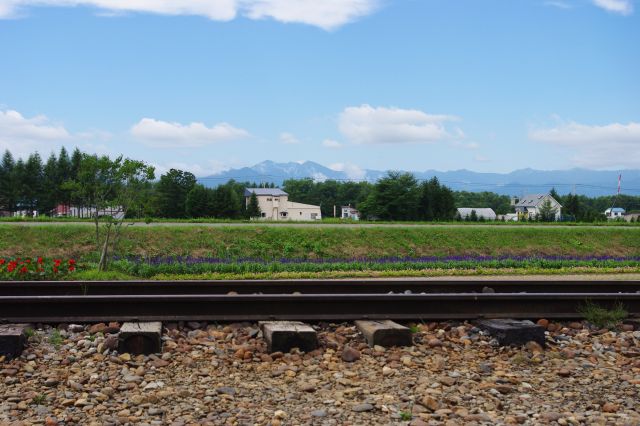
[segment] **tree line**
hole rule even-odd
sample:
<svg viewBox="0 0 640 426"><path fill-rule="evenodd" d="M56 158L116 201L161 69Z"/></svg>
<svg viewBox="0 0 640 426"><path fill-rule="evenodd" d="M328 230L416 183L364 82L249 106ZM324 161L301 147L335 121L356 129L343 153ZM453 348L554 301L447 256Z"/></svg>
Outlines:
<svg viewBox="0 0 640 426"><path fill-rule="evenodd" d="M0 211L11 213L18 211L36 211L40 214L51 214L58 205L91 208L93 213L102 208L119 206L126 201L126 217L197 218L242 219L261 215L255 198L246 203L244 192L247 187L274 187L274 183L238 182L231 180L215 187L204 186L188 171L171 169L156 179L153 168L139 161L86 154L76 148L71 154L63 147L58 154L51 154L44 162L38 153L33 153L25 159L15 159L9 151L4 152L0 165ZM443 221L456 219L456 207L482 208L490 206L498 215L513 211L509 197L491 192L454 191L439 182L437 178L419 181L410 173L391 172L374 183L327 180L320 182L310 178L285 180L282 187L292 201L320 206L323 217L333 217L335 205L340 216L340 207L350 205L358 209L365 219ZM552 188L550 194L563 206L562 212L566 219L580 221L604 220L603 212L615 202L615 206L631 211L640 209L640 197L625 196L592 198L574 194L560 195ZM121 197L122 193L130 192L135 183L135 196ZM126 177L136 176L132 182Z"/></svg>

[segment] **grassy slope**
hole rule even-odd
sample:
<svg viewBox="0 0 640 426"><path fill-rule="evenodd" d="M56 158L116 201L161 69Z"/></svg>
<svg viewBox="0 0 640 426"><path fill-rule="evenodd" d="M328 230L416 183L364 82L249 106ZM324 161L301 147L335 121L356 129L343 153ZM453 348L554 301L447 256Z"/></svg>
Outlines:
<svg viewBox="0 0 640 426"><path fill-rule="evenodd" d="M543 227L504 228L498 227L476 228L450 228L436 226L421 228L284 228L254 226L243 228L233 227L208 228L204 227L174 228L170 227L128 228L120 245L121 254L146 256L185 255L225 258L234 257L271 259L276 258L349 258L360 257L375 258L399 256L417 257L422 256L479 255L497 256L504 255L543 255L584 256L599 255L640 256L640 228L605 227L601 228L565 228ZM92 227L74 225L56 226L32 226L0 225L0 256L65 256L88 258L95 254L94 231Z"/></svg>

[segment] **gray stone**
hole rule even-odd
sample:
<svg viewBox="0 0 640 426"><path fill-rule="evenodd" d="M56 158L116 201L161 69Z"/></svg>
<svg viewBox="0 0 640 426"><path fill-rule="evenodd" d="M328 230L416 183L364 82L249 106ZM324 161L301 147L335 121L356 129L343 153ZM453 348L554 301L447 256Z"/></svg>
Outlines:
<svg viewBox="0 0 640 426"><path fill-rule="evenodd" d="M295 321L266 321L259 323L268 347L269 352L281 352L285 353L296 347L305 352L312 351L318 347L317 332L311 327L301 322Z"/></svg>
<svg viewBox="0 0 640 426"><path fill-rule="evenodd" d="M0 356L4 356L8 360L18 357L22 352L26 343L27 339L25 331L28 327L28 324L8 324L4 325L0 325Z"/></svg>
<svg viewBox="0 0 640 426"><path fill-rule="evenodd" d="M374 409L373 405L368 403L361 403L363 404L358 404L352 407L352 410L355 412L365 412L370 411Z"/></svg>
<svg viewBox="0 0 640 426"><path fill-rule="evenodd" d="M70 324L67 328L67 330L74 333L78 333L83 332L85 327L83 325L75 324Z"/></svg>
<svg viewBox="0 0 640 426"><path fill-rule="evenodd" d="M118 351L122 353L143 354L160 353L162 346L161 340L162 326L162 322L125 322L120 329Z"/></svg>
<svg viewBox="0 0 640 426"><path fill-rule="evenodd" d="M224 394L233 396L236 392L235 388L231 387L220 387L216 389L216 392L219 394Z"/></svg>
<svg viewBox="0 0 640 426"><path fill-rule="evenodd" d="M515 345L518 346L523 345L530 341L534 341L544 347L545 341L544 328L527 320L499 319L493 319L491 320L482 320L478 322L478 327L487 332L496 339L501 346Z"/></svg>
<svg viewBox="0 0 640 426"><path fill-rule="evenodd" d="M328 416L327 415L327 413L325 410L321 409L317 410L315 410L310 413L312 417L319 417L319 418Z"/></svg>
<svg viewBox="0 0 640 426"><path fill-rule="evenodd" d="M346 362L353 362L361 358L361 355L359 351L349 346L345 346L342 353L342 359Z"/></svg>
<svg viewBox="0 0 640 426"><path fill-rule="evenodd" d="M372 320L359 320L354 322L358 328L363 334L369 345L373 347L377 345L382 347L403 346L410 346L413 344L412 339L411 330L408 328L389 320L374 321Z"/></svg>

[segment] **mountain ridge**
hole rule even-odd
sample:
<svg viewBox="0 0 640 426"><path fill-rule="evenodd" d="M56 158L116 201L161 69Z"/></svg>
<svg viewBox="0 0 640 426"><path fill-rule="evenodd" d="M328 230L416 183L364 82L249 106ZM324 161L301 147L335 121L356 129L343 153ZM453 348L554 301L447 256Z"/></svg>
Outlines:
<svg viewBox="0 0 640 426"><path fill-rule="evenodd" d="M629 195L640 195L640 170L630 169L619 171L608 171L577 168L562 170L540 170L525 168L506 173L484 172L476 172L466 169L443 171L430 169L423 171L408 171L421 180L436 177L443 183L453 189L474 192L489 191L504 195L523 195L527 193L548 192L553 187L561 194L573 192L583 195L592 196L616 195L618 175L622 172L622 188L621 193ZM278 163L271 160L266 160L252 166L232 169L208 176L198 178L199 182L210 187L225 183L230 180L256 182L267 182L282 185L284 180L291 179L312 178L319 181L332 179L344 181L349 180L374 182L386 174L386 171L367 169L356 169L335 170L312 161Z"/></svg>

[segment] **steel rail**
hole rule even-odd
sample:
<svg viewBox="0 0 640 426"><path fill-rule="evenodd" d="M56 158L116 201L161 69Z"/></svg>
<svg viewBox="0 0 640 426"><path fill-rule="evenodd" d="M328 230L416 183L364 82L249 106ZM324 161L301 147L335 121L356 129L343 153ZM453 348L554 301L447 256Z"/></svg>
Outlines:
<svg viewBox="0 0 640 426"><path fill-rule="evenodd" d="M640 292L640 281L619 281L614 280L602 281L587 281L577 280L571 281L505 280L427 280L405 279L392 280L366 279L332 280L231 280L209 281L34 281L27 282L0 281L0 296L122 295L169 295L174 294L223 295L232 292L239 294L290 294L296 292L304 294L382 294L393 292L420 294L463 293L482 293L488 288L497 293L573 293L577 292L600 293L633 293Z"/></svg>
<svg viewBox="0 0 640 426"><path fill-rule="evenodd" d="M0 322L49 322L145 321L150 320L168 321L185 320L228 321L263 320L342 320L367 319L427 320L497 318L580 318L580 307L588 300L601 306L609 308L620 302L633 315L640 315L640 293L527 293L507 294L496 293L474 294L464 293L460 294L377 294L223 295L145 295L35 296L0 296Z"/></svg>

